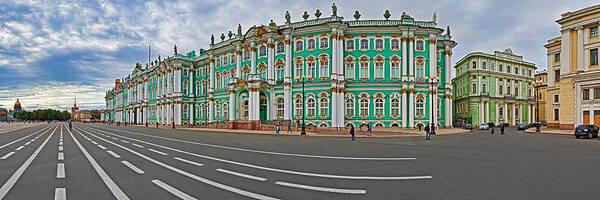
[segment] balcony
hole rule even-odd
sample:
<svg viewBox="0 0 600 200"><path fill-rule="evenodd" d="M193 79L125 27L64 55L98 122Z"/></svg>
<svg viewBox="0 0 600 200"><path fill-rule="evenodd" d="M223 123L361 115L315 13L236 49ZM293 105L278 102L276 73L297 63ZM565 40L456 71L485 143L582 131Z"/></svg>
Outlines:
<svg viewBox="0 0 600 200"><path fill-rule="evenodd" d="M489 93L485 92L482 92L478 95L481 97L489 97Z"/></svg>
<svg viewBox="0 0 600 200"><path fill-rule="evenodd" d="M506 99L516 99L516 97L514 95L510 94L505 94L504 97Z"/></svg>

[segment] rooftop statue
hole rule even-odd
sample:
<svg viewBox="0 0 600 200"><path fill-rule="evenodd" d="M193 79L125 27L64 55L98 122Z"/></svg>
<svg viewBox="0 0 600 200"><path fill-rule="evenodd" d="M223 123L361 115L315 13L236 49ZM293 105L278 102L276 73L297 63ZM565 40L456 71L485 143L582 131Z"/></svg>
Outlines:
<svg viewBox="0 0 600 200"><path fill-rule="evenodd" d="M356 10L354 16L354 18L358 21L361 15L358 10Z"/></svg>
<svg viewBox="0 0 600 200"><path fill-rule="evenodd" d="M337 5L336 7L335 3L333 3L332 8L332 16L337 16Z"/></svg>
<svg viewBox="0 0 600 200"><path fill-rule="evenodd" d="M384 14L385 15L383 15L386 20L390 20L389 19L391 16L390 12L388 11L390 10L386 10Z"/></svg>
<svg viewBox="0 0 600 200"><path fill-rule="evenodd" d="M433 14L433 18L432 20L435 24L437 17L437 13L435 12Z"/></svg>
<svg viewBox="0 0 600 200"><path fill-rule="evenodd" d="M240 36L242 35L242 31L241 24L238 24L237 35Z"/></svg>
<svg viewBox="0 0 600 200"><path fill-rule="evenodd" d="M306 10L303 15L304 20L306 21L307 20L309 16Z"/></svg>
<svg viewBox="0 0 600 200"><path fill-rule="evenodd" d="M211 45L214 45L214 34L211 34Z"/></svg>
<svg viewBox="0 0 600 200"><path fill-rule="evenodd" d="M319 9L317 9L315 13L315 15L317 18L318 19L319 19L322 13L321 13Z"/></svg>
<svg viewBox="0 0 600 200"><path fill-rule="evenodd" d="M286 21L286 23L289 23L287 24L291 23L291 17L289 13L289 11L286 11L285 17Z"/></svg>
<svg viewBox="0 0 600 200"><path fill-rule="evenodd" d="M225 36L222 32L221 36L221 40L224 41L225 37Z"/></svg>
<svg viewBox="0 0 600 200"><path fill-rule="evenodd" d="M229 31L228 34L229 39L231 39L233 35L232 31Z"/></svg>
<svg viewBox="0 0 600 200"><path fill-rule="evenodd" d="M178 46L174 45L174 53L175 55L178 54L177 47Z"/></svg>

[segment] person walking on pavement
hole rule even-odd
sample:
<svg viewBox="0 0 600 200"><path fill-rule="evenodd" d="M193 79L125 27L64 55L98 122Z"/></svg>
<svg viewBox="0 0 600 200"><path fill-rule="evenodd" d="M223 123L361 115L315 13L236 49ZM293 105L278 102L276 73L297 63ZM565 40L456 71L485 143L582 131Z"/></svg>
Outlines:
<svg viewBox="0 0 600 200"><path fill-rule="evenodd" d="M291 133L290 134L292 133L291 128L291 124L292 123L288 124L288 128L287 133Z"/></svg>
<svg viewBox="0 0 600 200"><path fill-rule="evenodd" d="M494 134L494 129L495 131L494 127L491 127L491 134Z"/></svg>
<svg viewBox="0 0 600 200"><path fill-rule="evenodd" d="M370 135L371 131L371 124L367 124L367 131Z"/></svg>
<svg viewBox="0 0 600 200"><path fill-rule="evenodd" d="M353 142L355 141L355 133L354 126L352 126L350 130L351 137Z"/></svg>
<svg viewBox="0 0 600 200"><path fill-rule="evenodd" d="M426 132L426 138L424 139L429 140L430 140L430 128L429 124L424 127L424 131Z"/></svg>
<svg viewBox="0 0 600 200"><path fill-rule="evenodd" d="M73 122L69 121L69 131L72 131L72 123Z"/></svg>
<svg viewBox="0 0 600 200"><path fill-rule="evenodd" d="M424 124L421 123L417 124L417 125L419 132L422 130L422 125Z"/></svg>
<svg viewBox="0 0 600 200"><path fill-rule="evenodd" d="M500 130L501 131L501 135L504 135L504 128L505 130L504 125L501 125Z"/></svg>
<svg viewBox="0 0 600 200"><path fill-rule="evenodd" d="M278 125L277 123L276 128L275 136L280 136L280 133L279 130L280 132L279 127L279 123Z"/></svg>

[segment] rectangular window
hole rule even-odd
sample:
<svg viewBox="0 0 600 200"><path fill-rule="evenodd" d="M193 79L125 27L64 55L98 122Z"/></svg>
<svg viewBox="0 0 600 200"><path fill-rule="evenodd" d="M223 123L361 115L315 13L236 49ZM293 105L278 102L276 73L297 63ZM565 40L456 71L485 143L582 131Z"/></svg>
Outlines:
<svg viewBox="0 0 600 200"><path fill-rule="evenodd" d="M487 62L483 62L482 65L482 69L486 69L487 68L486 63Z"/></svg>
<svg viewBox="0 0 600 200"><path fill-rule="evenodd" d="M600 88L594 88L594 99L600 99Z"/></svg>
<svg viewBox="0 0 600 200"><path fill-rule="evenodd" d="M560 53L556 53L555 55L554 53L554 62L560 62Z"/></svg>
<svg viewBox="0 0 600 200"><path fill-rule="evenodd" d="M559 82L560 78L560 69L556 70L555 71L554 76L554 80L555 82Z"/></svg>
<svg viewBox="0 0 600 200"><path fill-rule="evenodd" d="M510 73L511 71L511 67L509 66L507 66L507 73Z"/></svg>
<svg viewBox="0 0 600 200"><path fill-rule="evenodd" d="M583 92L583 100L589 100L589 96L590 98L589 94L590 90L588 89L584 89Z"/></svg>
<svg viewBox="0 0 600 200"><path fill-rule="evenodd" d="M346 50L349 51L353 51L354 49L354 40L347 40L346 43Z"/></svg>
<svg viewBox="0 0 600 200"><path fill-rule="evenodd" d="M522 69L522 74L524 77L525 73L525 69Z"/></svg>
<svg viewBox="0 0 600 200"><path fill-rule="evenodd" d="M559 95L558 94L554 94L554 100L553 98L554 102L553 100L554 103L559 103Z"/></svg>
<svg viewBox="0 0 600 200"><path fill-rule="evenodd" d="M500 72L504 71L503 70L503 68L502 64L500 64L498 70Z"/></svg>
<svg viewBox="0 0 600 200"><path fill-rule="evenodd" d="M354 79L355 74L354 69L354 62L351 62L346 64L346 75L345 73L346 78L350 79Z"/></svg>
<svg viewBox="0 0 600 200"><path fill-rule="evenodd" d="M554 110L554 120L557 121L559 120L559 110L560 109L556 108Z"/></svg>
<svg viewBox="0 0 600 200"><path fill-rule="evenodd" d="M476 69L476 62L474 62L476 61L472 62L472 69Z"/></svg>
<svg viewBox="0 0 600 200"><path fill-rule="evenodd" d="M598 37L598 27L594 27L590 28L590 38L594 37Z"/></svg>
<svg viewBox="0 0 600 200"><path fill-rule="evenodd" d="M598 65L598 49L596 48L594 49L590 49L590 65Z"/></svg>
<svg viewBox="0 0 600 200"><path fill-rule="evenodd" d="M495 64L493 63L491 63L490 66L491 71L494 71L495 69Z"/></svg>
<svg viewBox="0 0 600 200"><path fill-rule="evenodd" d="M531 76L532 76L532 70L528 70L528 75Z"/></svg>

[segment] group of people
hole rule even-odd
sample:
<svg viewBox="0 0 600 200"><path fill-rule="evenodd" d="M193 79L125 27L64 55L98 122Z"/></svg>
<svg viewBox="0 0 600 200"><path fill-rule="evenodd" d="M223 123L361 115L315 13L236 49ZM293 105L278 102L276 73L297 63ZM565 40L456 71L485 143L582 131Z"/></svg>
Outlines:
<svg viewBox="0 0 600 200"><path fill-rule="evenodd" d="M501 135L504 135L504 131L505 127L504 125L500 125L499 128L501 132ZM494 127L491 127L491 131L490 129L491 134L494 134L495 130Z"/></svg>

